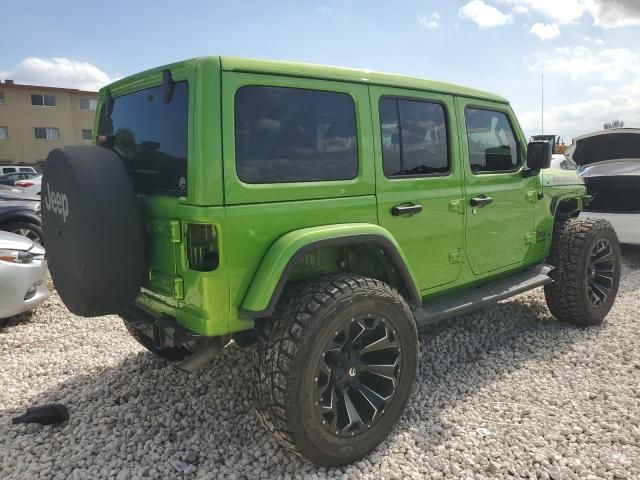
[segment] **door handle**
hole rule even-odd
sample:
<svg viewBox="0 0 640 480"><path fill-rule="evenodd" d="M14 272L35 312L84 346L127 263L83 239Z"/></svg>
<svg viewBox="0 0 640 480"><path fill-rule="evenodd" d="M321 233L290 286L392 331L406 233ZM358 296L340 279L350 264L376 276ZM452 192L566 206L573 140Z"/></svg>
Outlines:
<svg viewBox="0 0 640 480"><path fill-rule="evenodd" d="M397 205L391 208L391 212L393 216L399 216L407 214L415 214L420 213L423 209L422 205L418 204L406 204L402 205Z"/></svg>
<svg viewBox="0 0 640 480"><path fill-rule="evenodd" d="M483 207L492 203L493 201L494 200L490 197L486 196L482 196L478 197L475 197L471 198L470 203L471 207Z"/></svg>

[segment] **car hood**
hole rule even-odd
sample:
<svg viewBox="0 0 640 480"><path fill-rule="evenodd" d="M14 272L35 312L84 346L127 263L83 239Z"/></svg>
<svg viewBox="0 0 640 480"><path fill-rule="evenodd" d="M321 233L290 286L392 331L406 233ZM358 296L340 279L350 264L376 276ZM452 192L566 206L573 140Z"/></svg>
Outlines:
<svg viewBox="0 0 640 480"><path fill-rule="evenodd" d="M8 211L21 210L29 210L34 212L38 212L40 203L39 201L31 200L4 200L0 197L0 213Z"/></svg>
<svg viewBox="0 0 640 480"><path fill-rule="evenodd" d="M14 250L23 251L28 251L35 247L41 250L41 247L35 245L33 241L23 236L14 234L8 232L0 231L0 249ZM39 253L38 251L33 253Z"/></svg>
<svg viewBox="0 0 640 480"><path fill-rule="evenodd" d="M4 200L32 202L40 202L40 197L36 195L32 195L27 193L14 191L0 191L0 200Z"/></svg>
<svg viewBox="0 0 640 480"><path fill-rule="evenodd" d="M622 128L595 132L575 138L573 142L566 150L565 155L575 163L582 167L598 163L616 160L622 160L626 162L636 162L640 165L640 129Z"/></svg>

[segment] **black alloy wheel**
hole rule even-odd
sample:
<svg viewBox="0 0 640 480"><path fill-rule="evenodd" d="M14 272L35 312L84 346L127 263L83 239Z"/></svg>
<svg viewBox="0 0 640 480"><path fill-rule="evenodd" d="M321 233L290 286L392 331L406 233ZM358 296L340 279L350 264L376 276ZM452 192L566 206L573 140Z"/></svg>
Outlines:
<svg viewBox="0 0 640 480"><path fill-rule="evenodd" d="M394 328L390 327L384 317L369 314L362 318L354 318L340 329L326 347L317 370L316 382L317 412L321 417L322 423L328 431L340 437L357 435L371 428L383 415L386 407L394 396L401 371L402 357L402 350Z"/></svg>
<svg viewBox="0 0 640 480"><path fill-rule="evenodd" d="M254 363L253 399L260 419L282 444L292 451L322 466L344 465L364 456L386 438L401 417L414 383L418 358L418 342L416 326L411 309L398 290L381 281L355 274L346 273L323 276L289 285L272 318L260 321Z"/></svg>
<svg viewBox="0 0 640 480"><path fill-rule="evenodd" d="M606 303L612 289L614 281L615 265L615 258L612 246L608 239L603 238L596 241L592 249L587 268L587 283L586 285L588 298L594 307L599 307Z"/></svg>

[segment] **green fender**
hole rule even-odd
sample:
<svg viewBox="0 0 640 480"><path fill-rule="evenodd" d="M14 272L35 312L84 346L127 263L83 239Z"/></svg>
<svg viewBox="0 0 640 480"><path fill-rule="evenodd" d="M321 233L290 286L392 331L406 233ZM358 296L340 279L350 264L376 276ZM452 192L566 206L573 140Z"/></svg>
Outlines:
<svg viewBox="0 0 640 480"><path fill-rule="evenodd" d="M416 282L408 263L398 244L389 231L378 225L363 223L353 223L319 226L296 230L283 235L272 244L265 255L244 298L240 312L244 317L255 318L267 317L272 314L291 272L304 255L318 248L328 246L340 246L356 244L374 244L379 246L390 259L404 283L409 297L407 301L414 307L422 304Z"/></svg>

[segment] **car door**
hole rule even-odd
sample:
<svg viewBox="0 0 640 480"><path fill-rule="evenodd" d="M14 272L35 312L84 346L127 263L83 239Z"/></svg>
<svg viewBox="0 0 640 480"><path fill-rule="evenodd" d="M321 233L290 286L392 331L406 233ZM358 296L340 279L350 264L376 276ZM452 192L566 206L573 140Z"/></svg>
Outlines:
<svg viewBox="0 0 640 480"><path fill-rule="evenodd" d="M464 168L466 200L468 211L466 223L466 248L467 258L474 274L479 275L521 263L525 260L533 226L537 177L523 175L524 153L524 140L513 118L513 114L508 106L479 100L458 98L458 117L460 125Z"/></svg>
<svg viewBox="0 0 640 480"><path fill-rule="evenodd" d="M460 272L463 244L464 212L462 201L462 175L459 160L458 130L455 120L455 108L453 97L434 93L382 87L370 87L370 94L374 123L374 140L376 163L376 189L379 223L394 235L408 260L422 292L455 281Z"/></svg>

